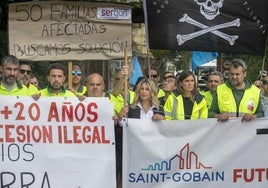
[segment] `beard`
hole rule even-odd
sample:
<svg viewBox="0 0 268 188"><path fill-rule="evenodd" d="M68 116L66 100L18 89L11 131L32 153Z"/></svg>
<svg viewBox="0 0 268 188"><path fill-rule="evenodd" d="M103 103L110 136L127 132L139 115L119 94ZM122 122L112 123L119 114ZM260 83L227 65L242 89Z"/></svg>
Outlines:
<svg viewBox="0 0 268 188"><path fill-rule="evenodd" d="M12 85L15 84L16 80L16 77L11 75L9 76L3 76L3 78L2 78L4 82L8 85Z"/></svg>
<svg viewBox="0 0 268 188"><path fill-rule="evenodd" d="M211 91L215 91L217 87L218 86L211 86L210 89Z"/></svg>
<svg viewBox="0 0 268 188"><path fill-rule="evenodd" d="M55 91L58 91L62 89L62 84L58 83L55 83L51 84L51 89Z"/></svg>
<svg viewBox="0 0 268 188"><path fill-rule="evenodd" d="M241 82L235 79L231 79L231 82L232 86L237 87L242 85L243 83L243 81Z"/></svg>

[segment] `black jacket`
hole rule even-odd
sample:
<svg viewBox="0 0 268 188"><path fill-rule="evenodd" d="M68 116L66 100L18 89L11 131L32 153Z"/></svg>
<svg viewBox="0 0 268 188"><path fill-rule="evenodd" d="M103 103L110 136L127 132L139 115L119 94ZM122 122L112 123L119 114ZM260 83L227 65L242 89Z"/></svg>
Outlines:
<svg viewBox="0 0 268 188"><path fill-rule="evenodd" d="M140 112L141 108L138 106L137 106L134 108L131 107L130 106L129 111L127 115L128 118L133 118L140 119ZM159 114L164 116L165 115L164 112L163 108L161 105L158 110L155 106L153 109L153 113L155 114Z"/></svg>

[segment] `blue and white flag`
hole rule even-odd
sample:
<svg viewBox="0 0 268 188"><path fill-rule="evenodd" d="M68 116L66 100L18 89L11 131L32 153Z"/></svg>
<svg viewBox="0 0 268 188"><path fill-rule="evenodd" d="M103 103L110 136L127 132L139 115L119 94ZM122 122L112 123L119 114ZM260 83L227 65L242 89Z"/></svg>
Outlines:
<svg viewBox="0 0 268 188"><path fill-rule="evenodd" d="M135 55L134 58L133 66L133 70L131 80L131 85L135 85L137 80L138 80L138 78L143 76L143 73L140 65L138 59L137 55Z"/></svg>
<svg viewBox="0 0 268 188"><path fill-rule="evenodd" d="M205 52L197 51L193 51L192 54L192 70L194 71L197 67L202 65L203 64L207 63L217 58L218 57L218 53L216 52Z"/></svg>

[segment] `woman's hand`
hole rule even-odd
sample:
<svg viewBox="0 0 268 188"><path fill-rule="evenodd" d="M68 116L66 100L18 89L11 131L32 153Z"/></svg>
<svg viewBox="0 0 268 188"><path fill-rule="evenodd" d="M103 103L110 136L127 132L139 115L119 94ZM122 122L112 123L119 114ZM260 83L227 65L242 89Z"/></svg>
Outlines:
<svg viewBox="0 0 268 188"><path fill-rule="evenodd" d="M162 115L158 114L154 114L152 117L153 122L154 121L165 120L165 117Z"/></svg>
<svg viewBox="0 0 268 188"><path fill-rule="evenodd" d="M127 114L129 110L129 107L128 106L124 106L121 110L118 116L119 118L119 120L121 120L126 117Z"/></svg>

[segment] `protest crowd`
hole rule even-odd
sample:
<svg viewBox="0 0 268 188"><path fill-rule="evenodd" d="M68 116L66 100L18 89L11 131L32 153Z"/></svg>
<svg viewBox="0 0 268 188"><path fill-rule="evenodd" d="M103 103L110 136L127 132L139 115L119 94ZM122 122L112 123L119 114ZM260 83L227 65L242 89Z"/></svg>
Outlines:
<svg viewBox="0 0 268 188"><path fill-rule="evenodd" d="M36 187L37 183L44 187L68 188L101 187L134 188L169 187L266 187L268 180L267 155L268 151L263 143L267 142L268 129L266 123L268 115L268 74L266 69L268 19L267 12L268 1L194 0L157 0L75 1L10 0L0 3L1 44L2 48L0 71L1 120L0 129L0 188L23 187ZM260 54L263 58L261 70L256 80L250 80L248 64L251 62L233 54ZM183 61L180 51L191 51L189 68L182 68L177 72L177 65ZM216 59L220 62L202 75L198 72L201 65ZM135 66L136 58L147 56L147 67ZM166 70L161 70L162 65L151 64L150 59L158 59L161 55ZM194 54L209 54L209 59L199 64L194 61L204 60L202 55L198 58ZM99 61L98 66L84 65L83 61ZM12 110L20 115L26 113L25 117L17 120ZM34 66L34 61L47 62L45 65ZM16 109L13 101L26 108ZM173 53L165 56L165 50ZM128 61L133 55L133 64ZM62 104L62 108L56 108L57 104ZM45 136L42 144L41 133ZM158 54L154 50L164 50ZM32 144L31 136L36 139ZM105 65L106 61L110 63L109 67ZM202 84L199 77L202 76Z"/></svg>
<svg viewBox="0 0 268 188"><path fill-rule="evenodd" d="M1 69L1 76L0 95L25 96L32 96L36 101L41 97L78 97L80 101L87 97L109 97L110 101L114 106L114 114L113 118L114 122L116 147L116 161L117 181L121 182L122 172L122 128L127 124L127 118L150 119L153 121L170 120L191 120L209 118L216 118L221 122L225 122L232 118L240 117L243 123L261 117L268 117L268 75L263 75L259 81L259 85L254 84L247 76L247 65L242 59L233 59L230 65L230 72L229 79L224 82L222 74L217 71L209 72L206 76L206 89L201 91L198 87L195 74L187 69L175 75L171 72L165 72L163 78L157 69L153 67L149 70L146 70L145 77L139 77L133 89L124 87L130 72L128 66L124 66L119 70L116 71L114 82L113 90L109 93L105 91L105 85L103 77L97 73L93 73L87 76L84 83L82 78L83 74L82 67L76 64L72 65L72 85L66 85L66 70L63 64L59 63L51 63L49 67L47 78L49 84L44 88L38 88L38 83L29 63L20 63L18 59L12 55L8 55L2 58Z"/></svg>

